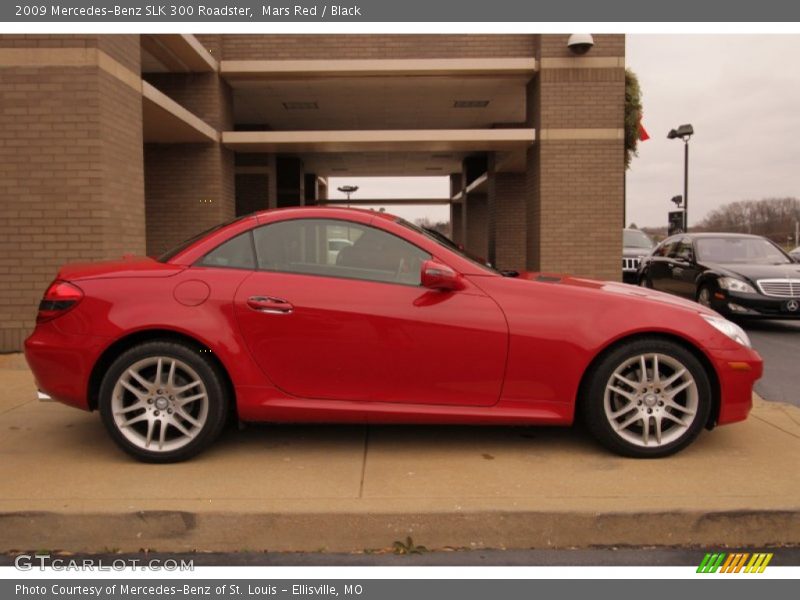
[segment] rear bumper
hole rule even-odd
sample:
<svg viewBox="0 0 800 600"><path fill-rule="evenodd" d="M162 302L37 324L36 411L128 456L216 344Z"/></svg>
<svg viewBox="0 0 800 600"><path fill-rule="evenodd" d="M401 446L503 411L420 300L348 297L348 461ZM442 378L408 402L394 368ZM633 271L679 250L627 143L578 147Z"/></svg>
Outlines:
<svg viewBox="0 0 800 600"><path fill-rule="evenodd" d="M89 411L88 387L92 368L109 341L105 338L91 336L66 334L60 331L54 322L48 322L38 325L32 334L25 340L24 349L26 359L36 381L39 400L51 399Z"/></svg>
<svg viewBox="0 0 800 600"><path fill-rule="evenodd" d="M719 380L720 388L720 404L717 424L722 425L737 422L746 419L752 407L753 384L763 375L763 363L761 357L753 350L744 347L740 349L714 352L712 357Z"/></svg>

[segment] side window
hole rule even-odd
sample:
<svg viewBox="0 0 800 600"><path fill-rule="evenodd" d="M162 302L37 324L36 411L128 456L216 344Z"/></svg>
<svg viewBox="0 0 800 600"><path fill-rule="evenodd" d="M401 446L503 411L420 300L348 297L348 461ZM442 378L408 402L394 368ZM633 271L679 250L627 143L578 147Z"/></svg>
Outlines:
<svg viewBox="0 0 800 600"><path fill-rule="evenodd" d="M674 239L667 239L661 242L661 243L654 252L654 256L667 257L671 255L678 241Z"/></svg>
<svg viewBox="0 0 800 600"><path fill-rule="evenodd" d="M247 269L256 269L256 263L253 251L253 247L251 233L248 231L237 236L223 243L203 257L197 264L202 266Z"/></svg>
<svg viewBox="0 0 800 600"><path fill-rule="evenodd" d="M679 244L679 239L672 239L665 243L662 255L666 257L673 258L675 257Z"/></svg>
<svg viewBox="0 0 800 600"><path fill-rule="evenodd" d="M688 238L683 238L677 246L677 249L675 254L676 258L688 261L693 261L693 250L691 240Z"/></svg>
<svg viewBox="0 0 800 600"><path fill-rule="evenodd" d="M352 222L332 219L297 219L263 226L253 230L259 269L274 271L416 285L420 285L420 269L422 261L430 259L430 255L417 247L394 235L376 228Z"/></svg>

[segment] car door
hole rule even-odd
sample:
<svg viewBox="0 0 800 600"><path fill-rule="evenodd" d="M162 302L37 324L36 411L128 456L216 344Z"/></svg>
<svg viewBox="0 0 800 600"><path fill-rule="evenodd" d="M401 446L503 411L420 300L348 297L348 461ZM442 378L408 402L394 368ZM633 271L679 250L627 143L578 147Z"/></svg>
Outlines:
<svg viewBox="0 0 800 600"><path fill-rule="evenodd" d="M671 284L671 278L672 260L670 256L674 251L677 245L678 238L668 238L658 246L649 260L648 269L649 278L653 288L662 291L669 291Z"/></svg>
<svg viewBox="0 0 800 600"><path fill-rule="evenodd" d="M468 282L465 290L446 292L428 290L420 286L420 265L431 255L398 236L368 224L334 219L310 218L285 220L262 226L253 231L259 269L245 280L236 292L234 307L242 335L251 354L274 385L295 396L318 399L438 404L443 405L490 406L498 401L503 380L508 340L507 325L502 311L490 297ZM351 241L332 257L327 241L336 238Z"/></svg>
<svg viewBox="0 0 800 600"><path fill-rule="evenodd" d="M685 237L680 240L677 246L672 261L671 273L672 279L670 289L672 293L694 300L696 296L696 287L695 283L700 271L696 262L694 248L691 238Z"/></svg>

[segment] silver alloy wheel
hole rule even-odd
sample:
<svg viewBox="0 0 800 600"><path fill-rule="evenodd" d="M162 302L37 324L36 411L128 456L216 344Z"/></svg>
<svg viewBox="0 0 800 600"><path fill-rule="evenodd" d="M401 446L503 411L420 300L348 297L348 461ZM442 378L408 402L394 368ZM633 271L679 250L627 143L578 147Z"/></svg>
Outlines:
<svg viewBox="0 0 800 600"><path fill-rule="evenodd" d="M697 414L699 402L698 386L687 367L673 357L658 353L649 353L635 356L626 360L616 368L607 383L604 396L604 408L606 417L615 432L626 441L639 447L655 447L667 445L679 439L689 430Z"/></svg>
<svg viewBox="0 0 800 600"><path fill-rule="evenodd" d="M209 401L206 388L198 373L183 361L171 357L157 356L139 360L124 371L117 381L112 393L111 407L114 423L122 435L130 442L139 448L150 451L167 452L182 448L192 441L203 428L208 418Z"/></svg>
<svg viewBox="0 0 800 600"><path fill-rule="evenodd" d="M698 303L706 307L711 307L711 302L710 291L706 286L700 289L698 296Z"/></svg>

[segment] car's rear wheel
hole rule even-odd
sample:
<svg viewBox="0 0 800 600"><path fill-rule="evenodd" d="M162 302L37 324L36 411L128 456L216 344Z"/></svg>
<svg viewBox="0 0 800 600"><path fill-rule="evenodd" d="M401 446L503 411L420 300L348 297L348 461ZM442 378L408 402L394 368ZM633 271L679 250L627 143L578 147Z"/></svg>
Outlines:
<svg viewBox="0 0 800 600"><path fill-rule="evenodd" d="M136 346L123 353L112 363L101 384L98 403L102 419L112 438L121 448L136 458L148 462L177 462L194 456L213 442L222 430L227 412L228 400L223 380L216 365L200 354L199 350L186 345L169 341L151 341Z"/></svg>
<svg viewBox="0 0 800 600"><path fill-rule="evenodd" d="M668 340L654 338L638 340L615 348L600 359L590 372L581 407L587 427L602 444L621 455L640 458L656 458L670 455L686 447L698 436L708 418L712 401L710 380L703 365L691 352L679 344Z"/></svg>

